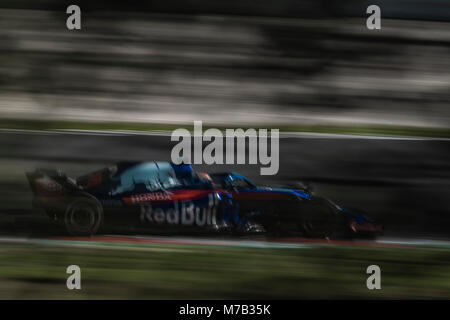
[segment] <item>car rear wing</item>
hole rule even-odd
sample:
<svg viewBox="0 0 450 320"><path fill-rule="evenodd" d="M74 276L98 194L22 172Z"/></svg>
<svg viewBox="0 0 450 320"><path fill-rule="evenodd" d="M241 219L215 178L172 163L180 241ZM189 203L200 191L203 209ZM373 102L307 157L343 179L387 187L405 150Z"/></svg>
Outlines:
<svg viewBox="0 0 450 320"><path fill-rule="evenodd" d="M61 194L65 194L79 189L76 183L73 179L67 177L65 174L58 170L46 169L36 169L35 171L26 173L27 178L31 188L35 196L53 196Z"/></svg>

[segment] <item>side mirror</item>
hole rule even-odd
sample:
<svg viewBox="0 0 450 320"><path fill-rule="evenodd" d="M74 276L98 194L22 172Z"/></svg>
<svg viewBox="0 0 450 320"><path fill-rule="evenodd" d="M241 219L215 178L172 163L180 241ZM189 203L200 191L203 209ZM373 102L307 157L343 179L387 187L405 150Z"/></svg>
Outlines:
<svg viewBox="0 0 450 320"><path fill-rule="evenodd" d="M308 193L312 193L314 191L314 187L313 186L310 182L306 182L305 184L306 188L305 191Z"/></svg>
<svg viewBox="0 0 450 320"><path fill-rule="evenodd" d="M300 181L295 183L294 183L293 187L297 189L303 190L304 192L309 193L311 194L314 190L314 189L313 185L309 182Z"/></svg>

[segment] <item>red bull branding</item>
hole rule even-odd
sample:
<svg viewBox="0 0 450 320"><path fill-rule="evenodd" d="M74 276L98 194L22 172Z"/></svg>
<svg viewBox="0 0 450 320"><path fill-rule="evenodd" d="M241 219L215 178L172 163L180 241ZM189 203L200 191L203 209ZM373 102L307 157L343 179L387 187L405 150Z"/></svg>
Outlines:
<svg viewBox="0 0 450 320"><path fill-rule="evenodd" d="M171 206L166 208L160 207L153 207L151 204L141 205L141 211L140 218L141 222L146 222L158 224L171 224L203 226L210 225L217 225L217 213L218 201L217 196L213 194L209 194L208 196L206 205L196 204L194 201L174 202L173 207Z"/></svg>

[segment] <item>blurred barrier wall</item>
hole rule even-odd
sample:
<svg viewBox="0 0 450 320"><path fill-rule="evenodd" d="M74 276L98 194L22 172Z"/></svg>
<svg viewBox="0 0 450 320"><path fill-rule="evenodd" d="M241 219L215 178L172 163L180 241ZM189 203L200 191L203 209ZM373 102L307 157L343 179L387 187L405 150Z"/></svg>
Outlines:
<svg viewBox="0 0 450 320"><path fill-rule="evenodd" d="M82 31L68 31L65 26L65 3L50 0L29 2L7 0L0 4L0 117L9 118L183 122L198 120L207 122L237 123L340 124L344 125L367 124L402 125L449 127L449 54L450 30L447 22L383 19L381 32L367 30L365 26L365 1L336 2L332 1L234 1L222 3L201 1L179 2L175 1L95 2L82 1L78 3L82 9ZM440 19L442 14L449 13L447 1L438 1L427 7L425 1L387 1L379 3L382 8L382 16L406 18L395 13L400 11L407 17L417 18L416 11L424 14L421 18Z"/></svg>

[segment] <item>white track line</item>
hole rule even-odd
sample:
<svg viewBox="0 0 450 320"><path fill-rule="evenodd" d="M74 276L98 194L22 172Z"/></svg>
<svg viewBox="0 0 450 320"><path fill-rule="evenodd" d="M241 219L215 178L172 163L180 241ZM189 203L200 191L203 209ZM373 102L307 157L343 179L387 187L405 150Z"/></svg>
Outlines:
<svg viewBox="0 0 450 320"><path fill-rule="evenodd" d="M419 239L407 239L393 238L391 239L388 238L384 239L376 240L377 243L385 244L402 245L424 246L443 247L450 247L450 241L441 240Z"/></svg>
<svg viewBox="0 0 450 320"><path fill-rule="evenodd" d="M312 248L315 244L304 243L270 242L266 241L229 239L231 240L200 238L182 238L160 237L124 237L125 242L104 241L99 237L92 241L63 239L26 238L16 237L0 237L0 243L9 243L22 244L39 245L62 246L93 248L106 248L125 249L129 247L136 248L140 250L146 247L157 247L187 245L200 245L226 247L232 247L271 249L305 249ZM142 242L144 243L127 242L126 238L137 238L153 240L162 240L162 243Z"/></svg>
<svg viewBox="0 0 450 320"><path fill-rule="evenodd" d="M0 132L9 134L58 135L83 135L106 136L157 136L170 137L172 133L171 131L156 130L148 131L116 130L92 130L70 129L33 130L23 129L0 129ZM280 138L293 138L316 139L355 139L378 140L389 140L412 141L450 141L450 138L432 137L399 136L369 135L345 134L322 133L306 132L280 132Z"/></svg>
<svg viewBox="0 0 450 320"><path fill-rule="evenodd" d="M181 237L163 237L153 236L149 237L143 236L123 236L124 242L117 242L122 247L162 245L176 245L180 244L189 245L198 245L221 246L236 247L259 248L276 248L281 249L288 248L303 249L326 246L330 244L324 243L316 243L280 242L276 242L261 240L225 239L203 238ZM16 237L0 237L0 243L32 244L37 245L76 246L91 247L103 246L106 247L113 245L115 241L102 241L101 235L91 242L83 240L30 238ZM395 245L404 245L414 247L431 247L450 248L450 241L441 240L421 239L387 238L383 238L373 241L367 241L368 244L373 243ZM133 242L126 242L127 238L132 238L146 240L160 240L164 243L144 243L137 244ZM334 246L347 246L330 243ZM113 235L117 238L120 238L120 235ZM109 238L106 234L104 237Z"/></svg>

